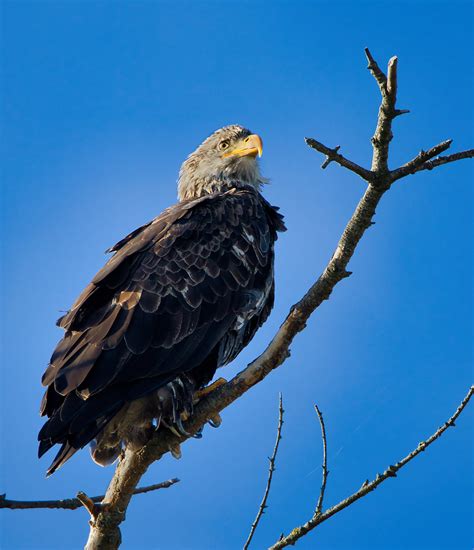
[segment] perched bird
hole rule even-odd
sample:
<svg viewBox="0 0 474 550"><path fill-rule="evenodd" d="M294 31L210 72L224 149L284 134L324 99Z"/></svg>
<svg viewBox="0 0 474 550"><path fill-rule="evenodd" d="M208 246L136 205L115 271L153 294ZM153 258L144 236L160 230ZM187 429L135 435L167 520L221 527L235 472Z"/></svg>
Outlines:
<svg viewBox="0 0 474 550"><path fill-rule="evenodd" d="M47 472L50 476L79 449L91 442L92 459L102 465L112 463L124 448L137 449L146 444L155 429L182 430L181 415L192 414L193 394L211 380L217 368L231 361L249 342L270 313L274 300L274 245L278 231L285 231L283 216L259 194L265 179L261 176L257 158L262 153L262 142L259 136L238 125L231 125L218 130L205 140L183 163L178 178L178 202L153 220L132 232L107 251L114 254L57 324L66 331L55 350L41 381L47 388L41 404L41 414L48 417L38 436L40 457L57 443L62 446Z"/></svg>

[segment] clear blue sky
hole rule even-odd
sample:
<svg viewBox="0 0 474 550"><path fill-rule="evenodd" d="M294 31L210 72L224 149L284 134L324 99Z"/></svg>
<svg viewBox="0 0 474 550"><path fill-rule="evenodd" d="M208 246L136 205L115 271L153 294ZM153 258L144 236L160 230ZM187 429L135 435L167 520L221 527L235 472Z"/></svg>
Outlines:
<svg viewBox="0 0 474 550"><path fill-rule="evenodd" d="M43 476L49 461L36 459L40 378L60 333L54 323L105 261L103 251L132 229L155 216L176 200L175 180L181 161L208 134L224 124L241 123L262 135L264 142L263 172L273 181L264 194L285 213L289 231L277 242L277 298L274 313L249 347L221 375L231 376L262 351L287 312L322 270L363 190L362 180L334 165L321 172L321 157L303 143L307 135L333 146L340 144L346 155L367 166L379 99L362 51L367 45L383 66L391 55L399 55L399 106L413 112L395 121L391 160L392 168L445 138L454 138L453 151L472 147L472 4L468 2L102 2L30 2L2 1L2 247L1 492L18 499L72 498L79 488L91 495L103 492L113 471L94 466L85 449L49 480ZM151 467L143 482L150 483L177 476L182 483L166 491L137 497L130 506L123 529L124 548L231 549L242 547L262 495L276 428L278 391L283 391L286 419L273 490L254 547L263 548L312 514L320 484L321 442L312 404L316 401L326 416L330 474L326 496L327 506L335 503L407 453L451 414L472 381L472 161L464 161L407 178L395 185L378 209L375 226L368 231L350 266L355 275L341 283L293 344L291 360L225 412L220 430L206 429L203 440L186 442L180 462L168 457ZM472 447L473 407L426 453L375 492L301 540L300 549L462 549L471 548ZM78 549L86 539L87 512L79 511L2 511L2 549Z"/></svg>

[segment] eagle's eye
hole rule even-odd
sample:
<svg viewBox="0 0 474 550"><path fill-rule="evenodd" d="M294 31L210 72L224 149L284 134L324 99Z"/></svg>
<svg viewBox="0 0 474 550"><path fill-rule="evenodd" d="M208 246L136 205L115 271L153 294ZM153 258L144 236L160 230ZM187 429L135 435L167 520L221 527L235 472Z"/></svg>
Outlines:
<svg viewBox="0 0 474 550"><path fill-rule="evenodd" d="M224 140L219 143L219 148L220 150L224 150L228 148L229 146L229 142L228 140Z"/></svg>

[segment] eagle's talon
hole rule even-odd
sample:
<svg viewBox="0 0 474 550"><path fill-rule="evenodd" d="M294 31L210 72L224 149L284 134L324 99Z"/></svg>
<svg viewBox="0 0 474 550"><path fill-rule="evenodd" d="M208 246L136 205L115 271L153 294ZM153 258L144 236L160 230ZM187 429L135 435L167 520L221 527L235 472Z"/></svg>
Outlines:
<svg viewBox="0 0 474 550"><path fill-rule="evenodd" d="M169 424L164 420L162 420L162 422L163 426L173 433L175 435L178 437L181 437L182 435L176 429L173 424Z"/></svg>
<svg viewBox="0 0 474 550"><path fill-rule="evenodd" d="M203 436L203 427L202 427L191 436L196 439L201 439Z"/></svg>
<svg viewBox="0 0 474 550"><path fill-rule="evenodd" d="M216 428L220 427L221 423L222 423L222 419L218 413L216 413L216 414L208 419L207 422L211 427Z"/></svg>
<svg viewBox="0 0 474 550"><path fill-rule="evenodd" d="M186 431L182 423L182 421L180 417L179 416L176 422L176 425L181 435L188 437L192 436L191 435L190 433Z"/></svg>

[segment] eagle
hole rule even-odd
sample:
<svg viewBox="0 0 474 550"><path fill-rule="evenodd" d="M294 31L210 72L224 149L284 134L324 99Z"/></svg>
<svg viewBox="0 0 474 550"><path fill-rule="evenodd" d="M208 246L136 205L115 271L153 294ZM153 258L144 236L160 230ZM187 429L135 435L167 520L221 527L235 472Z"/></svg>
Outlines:
<svg viewBox="0 0 474 550"><path fill-rule="evenodd" d="M46 388L39 413L48 418L38 434L40 457L55 445L61 446L46 474L51 475L78 450L90 443L92 459L102 466L115 462L124 447L134 450L143 447L156 429L169 429L183 433L182 418L192 414L193 395L211 381L217 369L233 360L250 341L269 315L274 303L274 245L278 233L286 229L278 208L270 205L261 194L262 185L267 181L261 174L257 157L262 155L262 139L238 124L221 128L208 137L182 164L178 180L178 202L107 250L112 256L57 324L65 331L54 351L41 382Z"/></svg>

